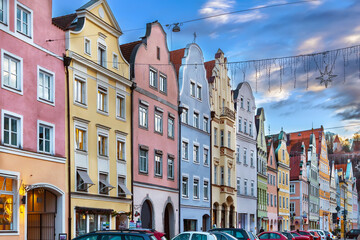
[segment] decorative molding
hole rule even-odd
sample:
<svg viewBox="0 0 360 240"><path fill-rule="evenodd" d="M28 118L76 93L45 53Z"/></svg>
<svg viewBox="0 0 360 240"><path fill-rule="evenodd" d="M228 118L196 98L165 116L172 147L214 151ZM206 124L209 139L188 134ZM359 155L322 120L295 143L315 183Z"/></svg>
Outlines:
<svg viewBox="0 0 360 240"><path fill-rule="evenodd" d="M66 164L66 158L64 157L60 157L44 154L27 151L21 149L9 147L1 145L0 146L0 152L12 154L16 155L21 156L39 159L39 160L43 160L60 163Z"/></svg>

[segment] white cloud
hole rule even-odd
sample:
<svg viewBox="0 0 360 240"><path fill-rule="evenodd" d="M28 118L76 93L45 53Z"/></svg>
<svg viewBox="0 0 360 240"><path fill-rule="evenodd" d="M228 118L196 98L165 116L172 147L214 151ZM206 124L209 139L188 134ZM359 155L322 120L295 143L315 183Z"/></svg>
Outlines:
<svg viewBox="0 0 360 240"><path fill-rule="evenodd" d="M322 40L323 40L321 36L318 36L310 38L302 42L298 48L299 54L306 54L310 53L317 52L322 49L323 43L322 45Z"/></svg>
<svg viewBox="0 0 360 240"><path fill-rule="evenodd" d="M212 32L214 33L209 34L210 38L215 39L219 37L219 36L216 32Z"/></svg>

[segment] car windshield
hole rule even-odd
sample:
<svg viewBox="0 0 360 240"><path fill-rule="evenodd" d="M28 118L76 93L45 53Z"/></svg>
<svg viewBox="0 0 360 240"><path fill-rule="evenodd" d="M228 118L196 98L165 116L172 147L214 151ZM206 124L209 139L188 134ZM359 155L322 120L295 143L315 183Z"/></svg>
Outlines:
<svg viewBox="0 0 360 240"><path fill-rule="evenodd" d="M226 229L224 230L220 230L227 233L235 237L236 237L236 238L241 240L247 238L238 230L235 231Z"/></svg>
<svg viewBox="0 0 360 240"><path fill-rule="evenodd" d="M299 232L300 235L304 235L308 236L311 235L311 234L307 232L301 232L303 231Z"/></svg>
<svg viewBox="0 0 360 240"><path fill-rule="evenodd" d="M319 233L321 235L326 235L321 231L317 231L317 233Z"/></svg>
<svg viewBox="0 0 360 240"><path fill-rule="evenodd" d="M203 234L194 233L192 236L191 240L207 240L207 235Z"/></svg>
<svg viewBox="0 0 360 240"><path fill-rule="evenodd" d="M188 233L184 233L180 234L173 239L174 240L189 240L190 238L190 234Z"/></svg>
<svg viewBox="0 0 360 240"><path fill-rule="evenodd" d="M288 239L291 240L293 237L291 233L287 232L279 232L282 234Z"/></svg>
<svg viewBox="0 0 360 240"><path fill-rule="evenodd" d="M295 232L290 233L294 236L299 236L301 235L296 232Z"/></svg>

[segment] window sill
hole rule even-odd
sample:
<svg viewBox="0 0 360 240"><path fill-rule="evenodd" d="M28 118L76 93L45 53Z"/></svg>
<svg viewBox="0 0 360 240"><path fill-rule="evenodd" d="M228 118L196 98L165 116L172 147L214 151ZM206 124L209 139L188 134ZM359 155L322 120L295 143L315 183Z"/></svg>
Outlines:
<svg viewBox="0 0 360 240"><path fill-rule="evenodd" d="M169 178L168 176L167 180L171 181L175 181L175 179L173 178Z"/></svg>
<svg viewBox="0 0 360 240"><path fill-rule="evenodd" d="M18 89L13 88L9 86L7 86L3 84L2 83L2 88L9 91L19 94L19 95L23 95L23 91Z"/></svg>
<svg viewBox="0 0 360 240"><path fill-rule="evenodd" d="M16 32L21 35L26 37L30 39L31 39L33 38L29 35L27 35L17 30Z"/></svg>
<svg viewBox="0 0 360 240"><path fill-rule="evenodd" d="M143 172L139 171L138 173L141 175L148 176L148 172Z"/></svg>
<svg viewBox="0 0 360 240"><path fill-rule="evenodd" d="M84 54L90 57L92 57L91 53L84 52Z"/></svg>
<svg viewBox="0 0 360 240"><path fill-rule="evenodd" d="M126 163L126 160L124 159L117 159L117 162L122 163Z"/></svg>
<svg viewBox="0 0 360 240"><path fill-rule="evenodd" d="M84 103L79 102L75 101L74 100L74 105L87 109L88 109L88 106Z"/></svg>
<svg viewBox="0 0 360 240"><path fill-rule="evenodd" d="M45 99L40 98L36 99L40 102L53 106L55 106L55 102L49 101Z"/></svg>
<svg viewBox="0 0 360 240"><path fill-rule="evenodd" d="M163 179L162 175L154 175L155 178Z"/></svg>
<svg viewBox="0 0 360 240"><path fill-rule="evenodd" d="M148 127L143 126L139 125L138 124L138 128L148 131Z"/></svg>
<svg viewBox="0 0 360 240"><path fill-rule="evenodd" d="M86 150L76 149L75 148L75 152L80 154L87 155L88 155L88 152Z"/></svg>
<svg viewBox="0 0 360 240"><path fill-rule="evenodd" d="M174 137L169 137L168 135L168 139L172 140L176 140L175 139Z"/></svg>
<svg viewBox="0 0 360 240"><path fill-rule="evenodd" d="M189 197L187 196L182 196L182 199L186 199L189 200Z"/></svg>
<svg viewBox="0 0 360 240"><path fill-rule="evenodd" d="M183 161L189 162L189 159L182 158Z"/></svg>
<svg viewBox="0 0 360 240"><path fill-rule="evenodd" d="M109 113L101 110L99 109L97 109L97 112L100 114L107 116L109 116Z"/></svg>
<svg viewBox="0 0 360 240"><path fill-rule="evenodd" d="M159 90L160 93L166 96L167 96L167 92L165 90L165 92L161 90Z"/></svg>
<svg viewBox="0 0 360 240"><path fill-rule="evenodd" d="M163 133L161 132L159 132L155 130L154 133L159 135L163 136Z"/></svg>
<svg viewBox="0 0 360 240"><path fill-rule="evenodd" d="M126 116L125 118L117 116L116 115L116 120L117 120L121 121L126 122Z"/></svg>
<svg viewBox="0 0 360 240"><path fill-rule="evenodd" d="M109 160L109 156L102 155L98 155L98 159L107 160Z"/></svg>
<svg viewBox="0 0 360 240"><path fill-rule="evenodd" d="M197 162L193 161L193 164L200 165L200 162Z"/></svg>
<svg viewBox="0 0 360 240"><path fill-rule="evenodd" d="M200 198L193 198L194 201L200 201Z"/></svg>
<svg viewBox="0 0 360 240"><path fill-rule="evenodd" d="M155 86L149 85L149 88L154 89L152 90L158 91L158 90L157 86Z"/></svg>
<svg viewBox="0 0 360 240"><path fill-rule="evenodd" d="M209 164L203 164L204 167L210 167Z"/></svg>

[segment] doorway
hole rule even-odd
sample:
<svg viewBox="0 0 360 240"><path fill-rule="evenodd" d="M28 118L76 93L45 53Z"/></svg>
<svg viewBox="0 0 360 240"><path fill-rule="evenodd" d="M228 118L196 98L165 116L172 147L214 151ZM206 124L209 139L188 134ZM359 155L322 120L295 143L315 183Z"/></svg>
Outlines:
<svg viewBox="0 0 360 240"><path fill-rule="evenodd" d="M169 203L168 203L165 208L164 219L164 230L166 239L171 239L174 235L175 221L173 208L171 204Z"/></svg>
<svg viewBox="0 0 360 240"><path fill-rule="evenodd" d="M141 211L141 212L140 216L142 224L142 228L154 229L153 228L153 222L152 205L150 201L149 200L145 200L142 206Z"/></svg>

